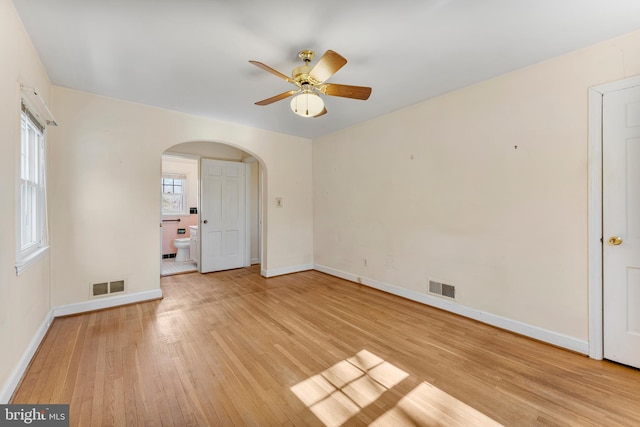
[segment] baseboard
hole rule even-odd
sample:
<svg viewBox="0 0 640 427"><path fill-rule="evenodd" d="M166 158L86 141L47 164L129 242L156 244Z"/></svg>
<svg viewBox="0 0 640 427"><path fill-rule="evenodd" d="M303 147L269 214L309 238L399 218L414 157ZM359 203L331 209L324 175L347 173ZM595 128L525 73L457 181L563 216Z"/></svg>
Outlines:
<svg viewBox="0 0 640 427"><path fill-rule="evenodd" d="M260 264L260 259L258 258L251 258L250 263L250 265Z"/></svg>
<svg viewBox="0 0 640 427"><path fill-rule="evenodd" d="M266 270L264 269L261 270L261 275L268 278L271 277L288 274L295 273L303 271L311 270L315 269L313 264L303 264L305 265L292 266Z"/></svg>
<svg viewBox="0 0 640 427"><path fill-rule="evenodd" d="M112 297L55 307L50 310L37 330L12 373L0 392L0 404L7 404L27 369L33 357L40 345L55 317L70 315L91 311L162 298L162 291L158 289L156 290L148 291L131 294Z"/></svg>
<svg viewBox="0 0 640 427"><path fill-rule="evenodd" d="M0 404L7 404L10 400L20 382L40 344L54 319L53 308L47 314L36 331L15 368L10 375L8 380L4 385L0 393Z"/></svg>
<svg viewBox="0 0 640 427"><path fill-rule="evenodd" d="M53 309L54 317L66 316L76 314L124 305L158 299L162 298L162 293L161 289L150 290L131 294L121 295L103 298L55 307Z"/></svg>
<svg viewBox="0 0 640 427"><path fill-rule="evenodd" d="M436 297L400 288L381 282L352 274L321 265L315 264L314 269L321 272L350 281L363 284L373 288L447 311L466 317L509 331L573 351L587 355L589 354L589 342L578 339L541 328L462 305Z"/></svg>

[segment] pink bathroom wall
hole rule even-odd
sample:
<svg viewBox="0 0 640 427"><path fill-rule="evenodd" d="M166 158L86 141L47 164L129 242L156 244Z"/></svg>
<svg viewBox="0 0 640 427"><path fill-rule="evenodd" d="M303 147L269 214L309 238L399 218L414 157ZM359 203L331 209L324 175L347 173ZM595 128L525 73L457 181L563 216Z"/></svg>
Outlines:
<svg viewBox="0 0 640 427"><path fill-rule="evenodd" d="M175 221L167 222L162 221L162 255L171 254L175 254L177 251L173 244L174 239L179 238L186 238L190 237L190 231L189 226L194 225L198 225L198 214L192 214L186 217L170 217L172 216L163 217L164 220L171 219L180 219L180 222ZM178 228L186 228L186 234L180 235L177 232Z"/></svg>

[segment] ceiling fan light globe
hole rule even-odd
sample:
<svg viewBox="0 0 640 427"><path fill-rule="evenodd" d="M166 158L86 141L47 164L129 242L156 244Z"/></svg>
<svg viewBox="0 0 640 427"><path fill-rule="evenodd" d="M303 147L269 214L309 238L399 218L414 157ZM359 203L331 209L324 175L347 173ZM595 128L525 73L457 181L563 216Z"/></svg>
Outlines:
<svg viewBox="0 0 640 427"><path fill-rule="evenodd" d="M322 99L318 94L311 92L305 92L295 96L291 101L291 108L293 112L303 117L314 117L324 110L324 103Z"/></svg>

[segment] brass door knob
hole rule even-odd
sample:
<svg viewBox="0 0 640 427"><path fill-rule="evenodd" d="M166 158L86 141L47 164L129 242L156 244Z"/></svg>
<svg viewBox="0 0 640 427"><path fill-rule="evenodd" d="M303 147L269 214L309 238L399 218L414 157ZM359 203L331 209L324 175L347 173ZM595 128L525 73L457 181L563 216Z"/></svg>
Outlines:
<svg viewBox="0 0 640 427"><path fill-rule="evenodd" d="M621 245L623 241L620 237L616 236L612 236L614 237L609 238L608 243L611 245L618 246L616 245Z"/></svg>

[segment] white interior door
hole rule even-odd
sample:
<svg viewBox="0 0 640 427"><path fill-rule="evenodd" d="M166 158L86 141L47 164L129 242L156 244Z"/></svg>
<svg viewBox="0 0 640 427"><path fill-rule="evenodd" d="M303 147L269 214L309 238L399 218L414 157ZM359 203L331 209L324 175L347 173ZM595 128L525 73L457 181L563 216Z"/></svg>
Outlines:
<svg viewBox="0 0 640 427"><path fill-rule="evenodd" d="M640 368L640 86L605 94L603 98L603 264L604 358Z"/></svg>
<svg viewBox="0 0 640 427"><path fill-rule="evenodd" d="M201 170L201 204L199 238L200 242L200 271L204 273L237 268L245 266L246 205L245 192L245 163L236 162L202 159Z"/></svg>

